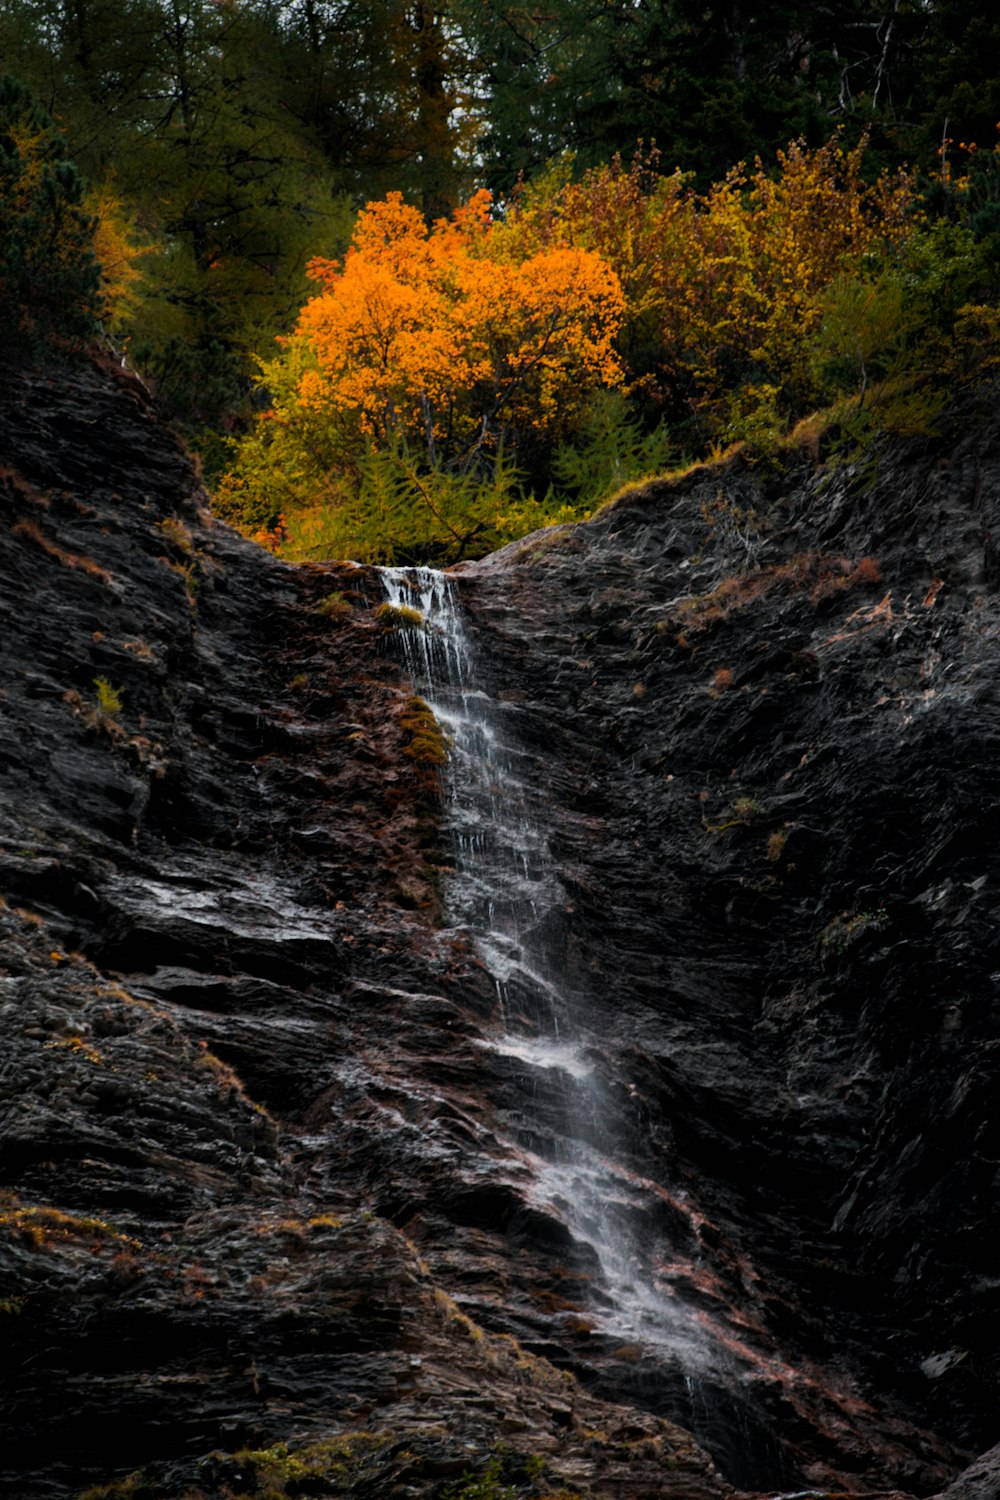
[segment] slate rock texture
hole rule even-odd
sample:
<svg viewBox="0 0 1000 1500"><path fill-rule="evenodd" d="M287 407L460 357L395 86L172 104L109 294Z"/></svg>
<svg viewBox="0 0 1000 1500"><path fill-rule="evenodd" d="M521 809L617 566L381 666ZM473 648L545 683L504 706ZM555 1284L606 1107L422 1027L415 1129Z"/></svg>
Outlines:
<svg viewBox="0 0 1000 1500"><path fill-rule="evenodd" d="M586 525L539 535L455 574L484 683L522 751L558 889L545 937L578 1007L574 1023L601 1102L589 1143L607 1157L650 1277L712 1354L706 1374L618 1334L592 1248L533 1179L564 1147L568 1099L498 1047L497 992L471 939L448 922L455 853L440 770L410 755L413 682L378 611L379 578L353 565L284 566L212 520L192 464L127 377L72 367L0 373L0 872L4 1046L0 1071L0 1319L5 1337L3 1494L58 1499L138 1470L162 1496L261 1494L276 1443L310 1454L312 1493L335 1493L336 1464L358 1494L438 1496L491 1469L518 1494L709 1497L806 1489L929 1495L996 1440L996 819L996 535L1000 455L988 408L937 437L879 449L864 464L753 469L740 459L637 491Z"/></svg>

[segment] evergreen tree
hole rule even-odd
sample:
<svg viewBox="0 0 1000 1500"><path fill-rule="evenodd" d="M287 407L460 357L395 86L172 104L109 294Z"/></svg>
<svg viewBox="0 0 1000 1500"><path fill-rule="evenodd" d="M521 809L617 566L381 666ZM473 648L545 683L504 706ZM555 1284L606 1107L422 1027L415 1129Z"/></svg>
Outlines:
<svg viewBox="0 0 1000 1500"><path fill-rule="evenodd" d="M481 149L491 187L505 194L521 172L531 176L551 157L570 150L582 169L610 159L617 151L630 157L638 140L656 141L666 170L679 166L705 186L739 160L770 155L778 144L800 136L819 145L841 123L853 142L864 129L873 134L881 163L891 164L919 149L923 113L931 104L925 82L952 64L959 79L991 72L993 23L974 18L966 0L835 0L820 9L797 0L751 6L743 0L546 0L530 9L504 1L454 0L453 14L478 68L483 128Z"/></svg>
<svg viewBox="0 0 1000 1500"><path fill-rule="evenodd" d="M251 8L229 10L201 0L170 0L164 11L157 73L156 128L129 164L129 190L155 228L163 249L149 271L145 315L134 342L135 356L158 381L161 399L190 420L214 423L248 396L252 354L290 324L305 287L305 263L318 249L336 250L349 232L350 214L330 190L330 174L320 154L283 107L275 69L276 35L265 13Z"/></svg>
<svg viewBox="0 0 1000 1500"><path fill-rule="evenodd" d="M446 212L471 191L469 135L479 130L476 114L467 92L470 57L454 5L420 0L302 0L279 9L288 105L302 125L315 135L329 161L336 164L343 183L364 201L398 189L420 205L428 222Z"/></svg>
<svg viewBox="0 0 1000 1500"><path fill-rule="evenodd" d="M929 148L940 148L944 140L976 144L981 149L990 149L996 143L1000 117L1000 17L990 9L966 0L938 0L933 7L922 56L926 94L923 104L924 129Z"/></svg>
<svg viewBox="0 0 1000 1500"><path fill-rule="evenodd" d="M312 253L335 250L349 238L352 211L337 196L334 169L284 100L291 89L283 65L281 13L263 0L237 5L200 0L100 0L25 0L24 8L0 16L0 39L71 133L80 167L94 185L112 191L157 250L142 260L143 278L134 293L132 356L155 381L165 410L191 425L216 424L249 398L253 351L289 325L305 291L304 267Z"/></svg>
<svg viewBox="0 0 1000 1500"><path fill-rule="evenodd" d="M100 271L93 251L94 221L81 207L82 183L75 166L67 157L66 145L49 118L18 81L8 76L0 77L0 337L13 348L57 337L83 338L94 332L99 306Z"/></svg>

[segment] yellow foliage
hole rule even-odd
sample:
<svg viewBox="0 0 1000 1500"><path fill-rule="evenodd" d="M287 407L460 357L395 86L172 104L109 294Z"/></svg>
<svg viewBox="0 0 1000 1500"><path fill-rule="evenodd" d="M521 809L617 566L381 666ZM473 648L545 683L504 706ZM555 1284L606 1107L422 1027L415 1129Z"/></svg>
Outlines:
<svg viewBox="0 0 1000 1500"><path fill-rule="evenodd" d="M808 389L806 340L821 318L824 292L841 272L858 264L863 256L901 239L907 231L907 214L912 205L912 188L908 178L881 179L871 187L860 176L864 145L847 152L831 143L812 152L797 143L778 153L778 176L768 176L759 161L749 177L738 167L710 191L694 221L697 251L695 273L690 279L683 328L674 329L675 340L695 352L697 372L706 388L714 392L738 368L760 367L777 375L783 387L797 395Z"/></svg>
<svg viewBox="0 0 1000 1500"><path fill-rule="evenodd" d="M521 196L503 232L508 254L522 247L562 243L594 248L617 273L627 301L623 348L632 375L682 397L700 412L710 431L726 432L726 416L736 413L735 434L745 412L760 405L753 392L744 400L733 394L743 382L781 397L787 410L809 397L808 338L821 319L824 293L837 276L863 263L864 258L898 245L909 231L914 195L913 181L903 173L866 183L862 174L865 142L847 152L834 140L813 151L796 141L777 154L776 171L739 164L705 194L696 193L680 173L656 177L639 161L626 170L619 161L593 170L575 184L558 170Z"/></svg>
<svg viewBox="0 0 1000 1500"><path fill-rule="evenodd" d="M137 1250L143 1248L139 1241L116 1230L105 1221L94 1217L80 1217L50 1205L26 1205L13 1193L4 1190L0 1195L0 1239L18 1239L39 1248L50 1248L87 1241L115 1244Z"/></svg>
<svg viewBox="0 0 1000 1500"><path fill-rule="evenodd" d="M84 200L84 208L95 221L94 248L100 267L100 291L103 321L113 330L120 329L131 315L135 314L140 304L140 287L142 275L138 262L157 247L138 244L138 233L111 182L106 180L102 186L91 191Z"/></svg>
<svg viewBox="0 0 1000 1500"><path fill-rule="evenodd" d="M517 195L501 222L486 191L432 226L396 192L365 207L343 260L313 259L308 270L318 286L277 358L261 366L273 407L239 445L237 463L218 488L216 509L288 556L349 555L359 560L454 561L545 524L570 518L629 476L661 469L671 424L702 451L740 438L767 450L787 423L822 398L824 374L817 355L821 326L830 322L831 287L885 272L888 286L913 222L913 184L905 174L864 180L864 143L849 151L834 140L814 151L797 141L778 153L775 168L741 165L703 194L680 173L659 175L655 157L626 168L617 160L574 181L569 158ZM558 458L571 444L578 463Z"/></svg>

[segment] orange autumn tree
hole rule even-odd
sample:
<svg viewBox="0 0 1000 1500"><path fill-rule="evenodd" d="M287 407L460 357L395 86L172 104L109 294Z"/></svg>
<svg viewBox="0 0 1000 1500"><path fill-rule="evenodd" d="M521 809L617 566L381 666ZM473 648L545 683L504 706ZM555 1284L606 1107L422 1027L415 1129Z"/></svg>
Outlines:
<svg viewBox="0 0 1000 1500"><path fill-rule="evenodd" d="M314 260L309 270L321 291L306 304L278 359L263 364L263 380L272 397L272 408L240 446L236 463L221 485L215 508L253 531L273 529L279 513L298 528L298 552L333 551L362 558L434 557L441 561L486 548L559 516L530 493L547 448L568 435L589 393L623 380L614 342L626 307L618 277L602 258L590 248L558 244L510 257L491 218L489 194L480 192L452 218L428 226L396 192L362 212L344 262ZM518 486L517 471L527 477L527 491Z"/></svg>

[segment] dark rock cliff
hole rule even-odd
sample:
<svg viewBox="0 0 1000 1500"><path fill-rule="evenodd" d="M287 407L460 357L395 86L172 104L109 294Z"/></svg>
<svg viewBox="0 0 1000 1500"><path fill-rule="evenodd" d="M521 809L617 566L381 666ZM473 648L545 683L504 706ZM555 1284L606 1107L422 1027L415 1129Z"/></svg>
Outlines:
<svg viewBox="0 0 1000 1500"><path fill-rule="evenodd" d="M560 885L544 938L578 1003L578 1041L597 1082L589 1145L612 1163L636 1245L649 1246L649 1273L713 1354L709 1372L694 1379L661 1351L617 1337L593 1258L557 1205L531 1192L532 1160L558 1159L569 1107L494 1040L496 991L472 943L447 923L452 850L438 772L413 750L412 683L377 613L378 580L353 566L288 569L210 520L192 467L127 377L68 369L0 375L0 873L4 1047L0 1067L0 1325L4 1331L2 1494L56 1498L140 1469L155 1495L259 1494L273 1444L316 1445L302 1493L436 1496L490 1464L518 1494L721 1497L738 1489L935 1493L997 1438L997 939L997 553L1000 447L986 404L937 437L883 450L857 465L749 471L738 461L634 492L587 526L537 536L456 575L485 686L531 768L532 808ZM997 1468L987 1455L960 1482L960 1500L993 1495Z"/></svg>

